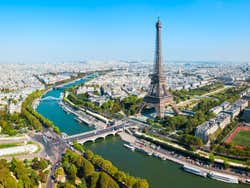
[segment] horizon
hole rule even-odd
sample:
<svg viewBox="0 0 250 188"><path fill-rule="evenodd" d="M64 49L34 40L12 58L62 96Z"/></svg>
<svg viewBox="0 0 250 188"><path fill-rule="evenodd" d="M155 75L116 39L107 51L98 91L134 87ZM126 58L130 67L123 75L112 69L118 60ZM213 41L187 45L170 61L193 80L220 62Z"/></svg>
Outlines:
<svg viewBox="0 0 250 188"><path fill-rule="evenodd" d="M86 1L76 0L70 1L64 0L51 2L47 0L41 1L37 1L25 0L21 2L16 0L7 1L7 0L0 1L0 18L2 25L2 29L0 32L0 50L1 52L0 63L60 63L98 60L103 61L153 61L154 57L155 41L155 23L159 15L163 26L162 30L163 42L163 58L164 62L178 61L207 62L243 62L245 63L250 62L250 27L248 23L250 19L250 2L243 0L233 0L229 1L223 0L218 0L206 1L198 0L156 1L152 2L144 0L135 2L133 1L120 1L106 0L101 2L97 1Z"/></svg>

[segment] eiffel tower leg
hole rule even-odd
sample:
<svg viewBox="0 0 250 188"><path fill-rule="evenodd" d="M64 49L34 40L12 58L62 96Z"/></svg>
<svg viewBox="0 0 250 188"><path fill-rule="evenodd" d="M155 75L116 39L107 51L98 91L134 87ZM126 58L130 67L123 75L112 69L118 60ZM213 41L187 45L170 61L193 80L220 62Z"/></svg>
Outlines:
<svg viewBox="0 0 250 188"><path fill-rule="evenodd" d="M170 102L172 103L169 104L175 113L175 114L179 115L181 112L174 103Z"/></svg>
<svg viewBox="0 0 250 188"><path fill-rule="evenodd" d="M161 102L155 106L157 116L161 118L163 118L165 115L165 103L163 102Z"/></svg>

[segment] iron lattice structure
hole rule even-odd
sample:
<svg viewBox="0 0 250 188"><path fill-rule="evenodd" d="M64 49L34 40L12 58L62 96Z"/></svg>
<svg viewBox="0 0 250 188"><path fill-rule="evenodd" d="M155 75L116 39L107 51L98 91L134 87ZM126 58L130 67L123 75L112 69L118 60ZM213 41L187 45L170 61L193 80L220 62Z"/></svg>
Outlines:
<svg viewBox="0 0 250 188"><path fill-rule="evenodd" d="M173 99L172 95L168 92L167 88L166 79L165 79L162 61L162 55L161 34L161 30L162 26L160 21L159 18L156 24L156 39L155 60L153 73L150 76L151 80L150 85L148 92L148 93L144 98L143 102L140 108L138 113L140 113L142 109L146 107L146 106L153 107L155 108L157 116L160 117L164 117L165 110L165 106L171 106L175 113L178 114L180 113L179 109L176 106L173 101Z"/></svg>

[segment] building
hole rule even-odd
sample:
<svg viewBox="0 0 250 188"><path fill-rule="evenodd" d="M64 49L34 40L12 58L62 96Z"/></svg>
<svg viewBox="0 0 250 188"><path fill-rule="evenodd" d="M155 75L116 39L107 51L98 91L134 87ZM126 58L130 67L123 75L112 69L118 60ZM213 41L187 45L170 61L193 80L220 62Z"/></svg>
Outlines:
<svg viewBox="0 0 250 188"><path fill-rule="evenodd" d="M211 112L215 114L216 114L220 113L223 109L223 107L221 106L217 106L213 108L208 111Z"/></svg>
<svg viewBox="0 0 250 188"><path fill-rule="evenodd" d="M206 143L210 140L214 139L214 137L215 133L219 130L223 130L231 121L231 117L229 114L221 112L214 118L210 120L205 122L196 128L195 135L203 140L204 143Z"/></svg>
<svg viewBox="0 0 250 188"><path fill-rule="evenodd" d="M248 101L243 99L240 99L238 100L231 105L231 106L224 110L224 112L230 114L232 119L234 119L237 115L238 117L239 113L247 107L248 107Z"/></svg>
<svg viewBox="0 0 250 188"><path fill-rule="evenodd" d="M226 109L230 106L230 103L226 101L224 102L220 105L224 111Z"/></svg>
<svg viewBox="0 0 250 188"><path fill-rule="evenodd" d="M248 101L246 100L240 99L236 101L231 105L227 102L222 103L222 104L211 109L210 111L215 113L216 114L215 118L209 120L200 125L196 128L195 135L199 137L203 140L204 143L206 143L213 139L215 134L218 129L223 130L231 121L231 119L233 119L240 114L240 112L244 110L248 105ZM245 118L248 119L248 110L246 110L246 113Z"/></svg>

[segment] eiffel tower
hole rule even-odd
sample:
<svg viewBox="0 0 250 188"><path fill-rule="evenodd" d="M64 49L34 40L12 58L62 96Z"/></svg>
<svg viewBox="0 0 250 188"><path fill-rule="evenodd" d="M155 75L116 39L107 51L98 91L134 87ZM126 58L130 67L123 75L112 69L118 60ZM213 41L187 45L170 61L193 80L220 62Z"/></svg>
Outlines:
<svg viewBox="0 0 250 188"><path fill-rule="evenodd" d="M147 95L145 96L142 104L138 111L139 114L146 106L150 107L154 107L156 111L156 115L161 118L164 117L165 110L165 106L170 106L176 114L180 113L179 109L177 108L173 101L173 97L172 96L167 90L166 80L164 74L162 61L162 57L161 36L161 30L162 26L159 17L156 23L156 41L155 60L154 69L152 74L150 75L151 81L149 89Z"/></svg>

